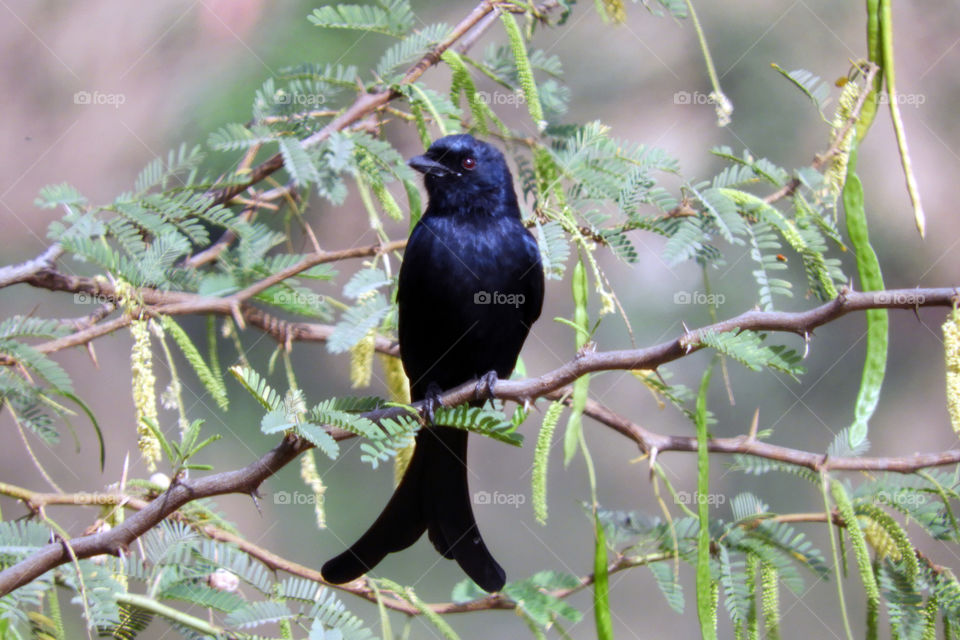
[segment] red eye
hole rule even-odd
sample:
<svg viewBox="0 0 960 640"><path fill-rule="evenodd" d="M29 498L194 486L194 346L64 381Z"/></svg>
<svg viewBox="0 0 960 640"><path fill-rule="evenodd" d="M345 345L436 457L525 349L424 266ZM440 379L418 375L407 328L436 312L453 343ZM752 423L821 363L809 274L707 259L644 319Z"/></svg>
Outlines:
<svg viewBox="0 0 960 640"><path fill-rule="evenodd" d="M461 163L463 168L467 170L473 170L477 164L476 160L472 157L465 157Z"/></svg>

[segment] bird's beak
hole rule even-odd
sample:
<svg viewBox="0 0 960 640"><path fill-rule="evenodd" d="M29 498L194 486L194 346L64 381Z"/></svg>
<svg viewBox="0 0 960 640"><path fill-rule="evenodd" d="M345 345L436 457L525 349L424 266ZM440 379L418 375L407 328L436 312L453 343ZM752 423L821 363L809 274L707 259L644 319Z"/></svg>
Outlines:
<svg viewBox="0 0 960 640"><path fill-rule="evenodd" d="M425 155L421 155L412 158L408 161L408 165L414 169L426 175L438 177L445 177L455 173L444 165L431 159Z"/></svg>

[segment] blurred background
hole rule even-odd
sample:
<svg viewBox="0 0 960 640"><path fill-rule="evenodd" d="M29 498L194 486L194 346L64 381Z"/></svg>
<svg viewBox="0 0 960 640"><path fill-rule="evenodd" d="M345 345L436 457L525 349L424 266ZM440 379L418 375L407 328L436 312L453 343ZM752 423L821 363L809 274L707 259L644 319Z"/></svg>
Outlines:
<svg viewBox="0 0 960 640"><path fill-rule="evenodd" d="M97 204L127 190L144 164L182 142L202 144L220 124L248 120L254 91L283 66L308 61L354 63L363 73L374 65L388 41L314 28L304 18L318 2L243 0L170 0L162 2L4 0L0 5L0 264L11 264L38 255L47 245L46 228L61 212L37 209L32 202L43 185L68 181ZM831 83L865 54L863 3L756 1L697 4L723 89L736 107L731 125L718 129L701 52L691 23L653 16L630 4L626 25L605 25L590 3L580 3L562 28L538 31L533 45L560 57L572 96L567 122L604 121L618 138L663 148L679 160L683 177L708 180L724 165L707 151L717 144L763 156L786 168L802 167L827 146L827 130L813 106L770 67L806 68ZM951 199L960 166L960 130L955 117L960 81L952 69L960 63L960 11L895 2L896 63L903 118L927 215L927 240L916 233L887 110L882 109L859 154L871 232L888 287L945 286L960 282L960 222ZM475 506L483 537L514 580L551 567L582 575L592 571L592 532L581 503L590 497L582 462L563 468L561 446L551 455L548 527L537 525L530 510L529 478L538 417L523 427L528 444L520 450L474 436L471 447L471 489L514 496L513 504ZM821 452L851 420L864 356L864 317L856 313L816 331L800 383L729 366L734 405L716 376L711 399L717 437L745 433L755 410L778 444ZM248 498L232 495L216 502L251 541L314 568L349 544L373 520L391 492L391 469L369 470L350 440L336 464L317 456L327 490L328 530L318 531L295 464L262 486L262 516ZM888 374L870 434L873 456L940 451L957 445L945 409L941 331L944 309L892 312ZM124 331L96 341L99 368L79 349L57 354L107 432L107 468L99 474L90 429L77 423L78 448L67 431L57 448L31 442L45 468L66 490L98 490L119 478L125 453L131 453L131 476L148 473L138 457L130 389L130 334ZM709 321L705 307L676 303L676 292L703 292L699 270L693 263L670 268L660 259L661 240L636 232L640 261L630 266L608 258L604 265L627 311L638 346L661 342ZM691 569L684 567L687 614L670 612L648 569L637 568L611 577L615 632L622 638L695 637L697 629ZM659 515L645 461L618 435L587 420L587 437L599 469L599 494L602 506ZM259 432L257 409L230 379L231 410L221 414L199 384L186 392L191 414L225 437L206 461L223 470L248 464L277 442ZM727 470L718 455L712 465L717 515L730 520L729 497L751 490L776 512L821 510L821 497L808 485L785 475L750 477ZM657 432L692 434L692 426L673 408L662 409L629 373L615 372L595 376L591 396ZM530 376L550 370L573 356L572 332L551 318L572 315L568 280L548 282L547 305L522 354ZM805 574L808 590L800 596L782 588L783 637L841 637L835 586ZM447 600L462 575L453 563L441 560L425 539L406 552L387 558L375 572L414 586L425 601ZM335 208L314 196L306 218L325 250L363 245L376 241L354 189L344 206ZM322 344L297 344L292 358L309 401L348 393L348 357L329 355ZM750 259L736 246L727 252L727 265L710 273L713 290L723 295L718 317L731 317L757 304ZM90 312L73 304L72 296L18 286L0 290L2 315L33 312L42 317L74 317ZM9 415L0 415L0 479L36 490L50 489L29 459ZM464 637L525 637L519 618L503 612L463 614L449 620ZM422 22L456 24L474 5L412 1ZM662 458L677 489L694 492L695 456L673 453ZM629 348L631 341L622 321L610 315L597 333L599 349ZM670 366L672 381L695 387L710 355L701 353ZM796 298L775 301L780 309L811 308L797 257L789 257ZM249 330L243 337L254 365L262 370L276 343ZM568 629L573 638L594 637L588 592L570 599L586 616ZM413 131L392 125L386 133L407 157L422 151ZM956 566L955 550L918 536L920 546L941 565ZM91 523L91 512L57 510L58 521L76 535ZM855 576L847 584L853 623L862 629L862 590ZM528 121L524 105L493 105L514 127ZM376 626L375 607L346 595L346 605ZM821 525L800 525L827 554L829 543ZM360 262L339 264L341 276L327 291L336 294ZM425 75L427 84L445 90L447 71L435 68ZM473 49L506 40L496 24ZM5 518L22 515L23 507L0 498ZM434 637L434 629L416 620L411 637ZM157 621L144 638L175 637ZM78 91L110 97L88 104L74 98ZM234 155L212 153L213 165L231 166ZM406 235L406 222L387 227L394 239ZM186 329L202 331L202 319L183 318ZM732 633L725 613L720 613L721 636ZM225 344L221 358L226 366L236 355ZM802 341L787 335L782 341L802 351ZM852 256L844 256L844 271L854 274ZM376 377L371 393L384 393Z"/></svg>

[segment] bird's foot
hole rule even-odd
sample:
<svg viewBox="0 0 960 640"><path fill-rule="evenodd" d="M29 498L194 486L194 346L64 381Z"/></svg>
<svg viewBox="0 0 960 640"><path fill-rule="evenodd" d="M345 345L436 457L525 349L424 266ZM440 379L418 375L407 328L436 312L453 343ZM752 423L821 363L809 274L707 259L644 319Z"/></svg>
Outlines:
<svg viewBox="0 0 960 640"><path fill-rule="evenodd" d="M490 400L494 399L494 387L498 381L498 373L494 370L490 370L478 379L475 390L475 396L477 400Z"/></svg>
<svg viewBox="0 0 960 640"><path fill-rule="evenodd" d="M428 426L434 424L435 412L437 409L443 407L442 396L443 391L436 383L431 383L427 389L422 410L422 413Z"/></svg>

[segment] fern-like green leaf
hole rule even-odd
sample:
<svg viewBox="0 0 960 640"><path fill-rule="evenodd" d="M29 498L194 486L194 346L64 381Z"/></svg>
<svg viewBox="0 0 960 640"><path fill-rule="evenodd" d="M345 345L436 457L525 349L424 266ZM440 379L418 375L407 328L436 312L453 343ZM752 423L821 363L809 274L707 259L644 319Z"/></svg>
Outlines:
<svg viewBox="0 0 960 640"><path fill-rule="evenodd" d="M795 377L806 371L799 363L802 359L801 355L781 345L768 346L763 343L766 336L749 330L719 332L707 331L699 334L699 340L702 345L713 348L719 352L739 362L752 370L757 371L767 368L783 372Z"/></svg>
<svg viewBox="0 0 960 640"><path fill-rule="evenodd" d="M221 410L226 411L229 405L226 388L222 379L214 374L185 331L169 316L163 315L161 319L164 330L169 333L180 348L188 362L191 366L204 386L214 399Z"/></svg>
<svg viewBox="0 0 960 640"><path fill-rule="evenodd" d="M516 446L521 446L524 437L516 431L516 425L501 412L482 407L473 407L466 405L461 405L454 408L441 407L435 413L435 423L466 430L493 438L502 442Z"/></svg>
<svg viewBox="0 0 960 640"><path fill-rule="evenodd" d="M342 4L322 7L314 10L308 17L309 22L319 27L358 30L381 33L398 37L405 35L413 26L416 19L406 0L378 0L375 5L348 5Z"/></svg>
<svg viewBox="0 0 960 640"><path fill-rule="evenodd" d="M277 393L256 371L251 368L239 365L236 365L228 369L240 383L263 407L269 411L277 410L283 408L283 402L281 397Z"/></svg>
<svg viewBox="0 0 960 640"><path fill-rule="evenodd" d="M683 613L685 606L685 602L682 585L675 578L673 567L668 562L655 562L647 565L654 576L657 585L672 610L679 614Z"/></svg>

